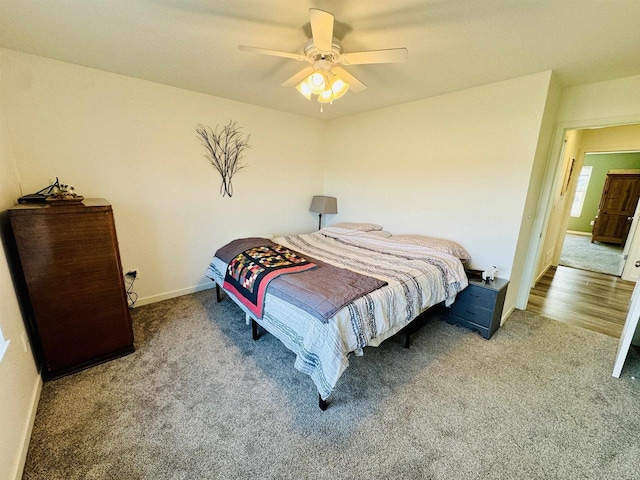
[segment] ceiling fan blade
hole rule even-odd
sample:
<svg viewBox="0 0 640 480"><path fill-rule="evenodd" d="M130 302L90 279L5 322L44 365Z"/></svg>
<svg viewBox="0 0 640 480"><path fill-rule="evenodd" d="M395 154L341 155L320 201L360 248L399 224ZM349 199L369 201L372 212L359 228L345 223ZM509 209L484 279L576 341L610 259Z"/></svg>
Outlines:
<svg viewBox="0 0 640 480"><path fill-rule="evenodd" d="M407 61L408 51L406 48L395 48L389 49L349 53L342 54L339 61L345 65L367 64L386 63L399 63Z"/></svg>
<svg viewBox="0 0 640 480"><path fill-rule="evenodd" d="M367 86L356 78L343 68L339 66L333 66L332 72L349 84L350 89L354 92L359 92L367 88Z"/></svg>
<svg viewBox="0 0 640 480"><path fill-rule="evenodd" d="M309 10L311 28L314 45L319 51L329 53L331 52L333 36L334 17L331 13L318 9L312 9Z"/></svg>
<svg viewBox="0 0 640 480"><path fill-rule="evenodd" d="M243 45L238 45L239 50L248 52L280 57L289 58L302 61L303 60L307 60L307 57L301 54L292 53L273 50L256 47Z"/></svg>
<svg viewBox="0 0 640 480"><path fill-rule="evenodd" d="M289 87L297 85L316 70L312 67L307 67L294 75L280 85L282 86Z"/></svg>

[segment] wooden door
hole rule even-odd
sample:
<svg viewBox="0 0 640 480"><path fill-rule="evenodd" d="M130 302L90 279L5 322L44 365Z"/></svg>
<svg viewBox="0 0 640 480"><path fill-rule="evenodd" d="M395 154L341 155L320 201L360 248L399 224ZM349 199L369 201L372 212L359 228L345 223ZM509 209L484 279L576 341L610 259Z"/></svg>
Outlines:
<svg viewBox="0 0 640 480"><path fill-rule="evenodd" d="M608 172L594 225L591 242L598 241L622 245L626 241L640 194L640 170L612 170Z"/></svg>

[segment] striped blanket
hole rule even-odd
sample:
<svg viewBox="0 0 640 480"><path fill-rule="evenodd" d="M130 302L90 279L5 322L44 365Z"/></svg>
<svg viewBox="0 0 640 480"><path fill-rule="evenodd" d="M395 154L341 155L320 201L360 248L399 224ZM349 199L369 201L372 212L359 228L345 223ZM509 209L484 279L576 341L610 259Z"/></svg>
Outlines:
<svg viewBox="0 0 640 480"><path fill-rule="evenodd" d="M322 398L327 399L347 366L350 352L361 352L365 346L377 346L385 339L399 331L426 309L441 302L451 305L457 293L467 286L467 279L461 262L451 255L423 247L393 242L377 237L353 236L321 231L315 233L275 238L275 242L299 253L339 267L377 278L388 284L357 299L338 311L327 323L318 322L312 315L272 294L267 289L263 318L257 321L296 355L295 368L309 375L315 383ZM215 256L207 271L207 276L222 286L227 265ZM248 314L247 308L239 304Z"/></svg>

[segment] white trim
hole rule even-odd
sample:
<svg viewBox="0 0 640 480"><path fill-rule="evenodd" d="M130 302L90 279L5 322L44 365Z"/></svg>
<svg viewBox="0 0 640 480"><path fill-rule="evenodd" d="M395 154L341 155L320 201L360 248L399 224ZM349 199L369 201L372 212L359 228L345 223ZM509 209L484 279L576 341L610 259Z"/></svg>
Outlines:
<svg viewBox="0 0 640 480"><path fill-rule="evenodd" d="M579 231L567 230L566 233L569 234L585 236L589 236L588 237L592 236L592 233Z"/></svg>
<svg viewBox="0 0 640 480"><path fill-rule="evenodd" d="M3 339L1 331L0 332L0 364L1 362L3 357L7 350L10 343L10 340L5 340Z"/></svg>
<svg viewBox="0 0 640 480"><path fill-rule="evenodd" d="M505 314L504 311L501 319L500 326L501 326L505 323L507 319L515 309L517 307L513 306L509 308Z"/></svg>
<svg viewBox="0 0 640 480"><path fill-rule="evenodd" d="M638 323L640 315L640 301L639 297L640 293L640 283L636 283L632 296L630 306L623 329L620 339L618 349L616 354L612 376L616 378L619 378Z"/></svg>
<svg viewBox="0 0 640 480"><path fill-rule="evenodd" d="M215 282L209 280L209 282L190 287L185 288L173 291L151 296L138 299L135 305L137 307L173 298L188 294L194 293L205 290L210 289L215 287Z"/></svg>
<svg viewBox="0 0 640 480"><path fill-rule="evenodd" d="M534 286L542 279L548 270L553 264L550 261L542 270L540 274L536 277L534 284Z"/></svg>
<svg viewBox="0 0 640 480"><path fill-rule="evenodd" d="M22 477L27 454L30 441L35 420L43 383L40 375L37 375L31 399L31 403L29 417L27 418L22 439L19 450L20 451L20 455L15 466L14 474L12 478L15 480L20 480Z"/></svg>

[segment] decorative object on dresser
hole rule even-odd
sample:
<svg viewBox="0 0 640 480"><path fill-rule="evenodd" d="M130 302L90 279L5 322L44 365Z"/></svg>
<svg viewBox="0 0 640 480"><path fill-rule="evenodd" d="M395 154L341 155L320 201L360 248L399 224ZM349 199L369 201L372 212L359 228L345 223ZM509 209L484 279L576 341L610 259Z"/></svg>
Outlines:
<svg viewBox="0 0 640 480"><path fill-rule="evenodd" d="M56 179L57 188L46 198L46 202L50 203L53 205L58 205L72 203L81 203L84 198L83 196L79 195L74 192L74 187L64 184L60 184L57 178Z"/></svg>
<svg viewBox="0 0 640 480"><path fill-rule="evenodd" d="M451 306L447 321L452 324L457 323L480 332L485 339L489 339L499 327L506 294L509 281L504 279L496 278L492 281L488 282L470 275L468 287L458 293L455 301Z"/></svg>
<svg viewBox="0 0 640 480"><path fill-rule="evenodd" d="M245 137L241 134L241 127L237 126L237 123L230 120L228 124L222 128L217 125L215 130L201 124L197 126L196 130L206 151L205 156L221 175L222 181L220 188L220 193L224 198L225 194L232 198L233 193L232 178L235 173L248 166L242 162L242 157L244 150L250 148L249 142L250 134Z"/></svg>
<svg viewBox="0 0 640 480"><path fill-rule="evenodd" d="M133 332L125 293L124 282L112 209L105 199L85 199L83 204L74 203L55 206L39 204L25 204L9 209L8 214L14 239L22 276L16 280L23 288L24 307L35 349L41 358L43 379L48 379L64 375L133 352Z"/></svg>
<svg viewBox="0 0 640 480"><path fill-rule="evenodd" d="M60 183L57 176L55 182L33 194L28 194L23 196L18 199L18 204L31 203L43 203L48 202L52 204L73 203L80 203L84 197L75 193L74 191L74 187Z"/></svg>
<svg viewBox="0 0 640 480"><path fill-rule="evenodd" d="M337 214L337 200L335 197L323 196L313 196L311 205L310 206L310 211L319 214L319 231L322 227L322 214Z"/></svg>

